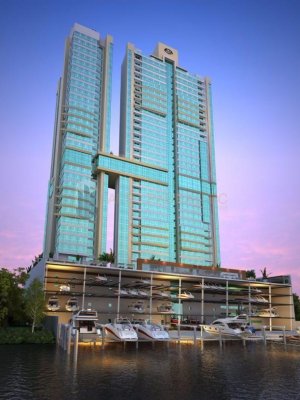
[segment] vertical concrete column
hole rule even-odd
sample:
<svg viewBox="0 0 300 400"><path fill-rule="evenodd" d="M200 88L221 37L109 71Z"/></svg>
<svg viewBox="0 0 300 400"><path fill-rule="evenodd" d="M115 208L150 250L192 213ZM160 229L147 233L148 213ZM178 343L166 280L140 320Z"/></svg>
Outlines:
<svg viewBox="0 0 300 400"><path fill-rule="evenodd" d="M195 325L193 328L193 333L194 345L196 345L196 331L197 327Z"/></svg>
<svg viewBox="0 0 300 400"><path fill-rule="evenodd" d="M82 296L82 309L86 308L85 307L85 298L86 282L86 266L84 269L83 281Z"/></svg>
<svg viewBox="0 0 300 400"><path fill-rule="evenodd" d="M103 216L103 211L104 201L103 194L106 193L104 183L104 178L105 174L103 172L99 172L97 176L97 199L96 216L95 239L95 241L94 258L97 259L102 252L103 251L104 251L101 244L102 242L102 234L103 224L105 220L106 220L104 214Z"/></svg>
<svg viewBox="0 0 300 400"><path fill-rule="evenodd" d="M150 284L150 294L149 315L149 319L151 323L152 320L152 303L153 287L153 273L151 273Z"/></svg>
<svg viewBox="0 0 300 400"><path fill-rule="evenodd" d="M251 315L252 311L251 302L251 287L249 282L248 293L248 307L250 318L250 324L251 322Z"/></svg>
<svg viewBox="0 0 300 400"><path fill-rule="evenodd" d="M270 317L269 319L270 331L272 331L272 319L271 315L272 311L272 300L271 289L271 285L269 285L269 309Z"/></svg>
<svg viewBox="0 0 300 400"><path fill-rule="evenodd" d="M178 314L178 321L177 325L178 331L178 338L180 341L181 335L181 314ZM178 304L179 304L178 311L182 310L181 309L181 277L179 277L179 290L178 295L179 299Z"/></svg>
<svg viewBox="0 0 300 400"><path fill-rule="evenodd" d="M68 324L67 327L67 354L70 355L71 339L71 331L72 329L70 324Z"/></svg>
<svg viewBox="0 0 300 400"><path fill-rule="evenodd" d="M74 363L77 363L78 351L79 335L79 331L80 330L76 329L74 343Z"/></svg>
<svg viewBox="0 0 300 400"><path fill-rule="evenodd" d="M229 311L229 300L228 285L228 280L226 280L226 317L228 317Z"/></svg>
<svg viewBox="0 0 300 400"><path fill-rule="evenodd" d="M120 269L119 274L118 290L119 291L118 295L117 304L117 318L119 318L120 312L120 298L121 282L121 278L122 276L121 271Z"/></svg>
<svg viewBox="0 0 300 400"><path fill-rule="evenodd" d="M202 281L201 286L202 284L201 293L201 324L205 323L204 322L204 278L202 278Z"/></svg>
<svg viewBox="0 0 300 400"><path fill-rule="evenodd" d="M283 328L283 341L285 347L286 345L286 334L285 325Z"/></svg>

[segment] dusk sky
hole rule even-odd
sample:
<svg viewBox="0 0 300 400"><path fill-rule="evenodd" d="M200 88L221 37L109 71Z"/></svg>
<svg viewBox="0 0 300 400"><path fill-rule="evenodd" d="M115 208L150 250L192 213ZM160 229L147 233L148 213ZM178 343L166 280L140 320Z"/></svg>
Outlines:
<svg viewBox="0 0 300 400"><path fill-rule="evenodd" d="M264 266L272 275L292 274L293 292L300 294L300 41L300 0L163 0L157 1L105 0L0 0L0 43L2 56L0 66L0 127L1 131L0 183L1 191L0 214L0 267L16 268L29 266L34 256L42 252L48 179L49 177L57 81L62 71L65 39L73 24L77 22L99 31L101 36L111 34L114 40L113 85L111 135L111 151L118 153L120 69L127 41L133 43L146 54L151 54L159 40L179 50L179 64L188 71L210 77L212 81L221 250L222 267L255 269L258 276Z"/></svg>

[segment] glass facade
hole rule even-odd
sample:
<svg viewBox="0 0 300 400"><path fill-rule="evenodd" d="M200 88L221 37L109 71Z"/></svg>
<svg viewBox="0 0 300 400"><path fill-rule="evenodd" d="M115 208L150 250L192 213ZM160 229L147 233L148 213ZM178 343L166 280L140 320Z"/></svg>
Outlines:
<svg viewBox="0 0 300 400"><path fill-rule="evenodd" d="M178 52L159 43L153 56L146 56L129 43L122 67L120 137L120 157L110 153L110 116L113 44L110 35L103 42L97 32L75 23L66 45L64 71L58 88L51 172L49 187L44 253L68 260L92 261L106 250L107 237L108 187L116 189L114 244L116 262L122 266L135 267L137 258L149 259L153 257L165 261L216 267L220 262L213 129L210 84L208 79L189 73L178 66Z"/></svg>
<svg viewBox="0 0 300 400"><path fill-rule="evenodd" d="M57 105L57 116L53 159L50 184L54 189L49 193L49 197L53 196L53 200L48 202L48 214L46 232L46 252L71 260L75 259L92 260L94 256L94 250L96 237L95 230L95 222L97 201L96 190L96 180L92 178L92 158L100 150L109 151L110 108L112 43L110 39L103 43L96 32L76 24L73 29L66 43L64 73L59 94L60 100ZM103 190L103 208L106 213L108 190L108 178L107 176ZM106 225L103 229L102 248L106 249ZM53 233L47 237L47 232L50 228Z"/></svg>
<svg viewBox="0 0 300 400"><path fill-rule="evenodd" d="M166 169L163 169L153 166L135 162L118 157L114 157L110 155L100 154L97 158L97 167L104 171L109 172L116 173L117 175L130 176L135 178L139 178L143 180L150 181L164 185L168 185L168 174Z"/></svg>
<svg viewBox="0 0 300 400"><path fill-rule="evenodd" d="M177 60L159 54L155 56L146 56L129 44L123 65L122 80L122 97L120 151L122 156L140 163L147 163L167 170L167 188L147 180L132 166L136 173L129 181L128 192L122 192L122 198L118 197L118 203L127 202L129 206L126 212L115 210L118 215L116 230L126 229L127 245L126 251L115 243L118 262L122 264L135 265L137 258L158 258L162 260L210 266L220 264L217 216L216 179L215 175L213 133L211 110L210 84L208 80L192 74L178 67Z"/></svg>

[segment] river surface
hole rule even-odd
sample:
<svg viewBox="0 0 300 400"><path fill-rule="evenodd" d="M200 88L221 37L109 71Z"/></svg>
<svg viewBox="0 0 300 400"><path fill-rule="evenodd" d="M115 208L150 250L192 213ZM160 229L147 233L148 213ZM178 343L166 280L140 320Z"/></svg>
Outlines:
<svg viewBox="0 0 300 400"><path fill-rule="evenodd" d="M205 344L203 350L192 345L156 344L154 348L148 343L140 343L138 350L133 343L128 343L125 348L120 344L109 345L104 348L85 346L79 348L76 364L72 354L68 357L66 353L52 345L0 345L0 400L51 400L91 400L95 399L104 400L200 400L249 400L300 400L300 348L288 346L285 350L282 345L274 344L250 343L244 348L241 343L227 343L221 350L216 343Z"/></svg>

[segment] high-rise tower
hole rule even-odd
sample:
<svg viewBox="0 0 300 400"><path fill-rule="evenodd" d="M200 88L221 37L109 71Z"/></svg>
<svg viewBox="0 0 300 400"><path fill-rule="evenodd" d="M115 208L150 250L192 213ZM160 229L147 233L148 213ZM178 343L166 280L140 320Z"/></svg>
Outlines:
<svg viewBox="0 0 300 400"><path fill-rule="evenodd" d="M92 177L92 158L99 151L109 152L110 107L111 99L112 38L108 35L105 40L101 40L98 33L76 23L66 41L63 75L58 85L53 147L48 199L44 247L44 255L69 260L92 260L95 256L94 252L96 247L100 251L106 251L106 220L108 177L102 174L98 180L101 186L101 200L97 201L96 181ZM98 215L102 229L96 229L96 215ZM99 212L96 211L99 206Z"/></svg>
<svg viewBox="0 0 300 400"><path fill-rule="evenodd" d="M108 187L116 190L114 240L115 262L125 267L135 267L137 259L154 257L165 261L214 267L220 263L214 147L210 85L209 79L188 72L179 66L177 50L162 43L158 44L153 56L146 56L129 43L122 68L120 136L120 156L110 153L109 142L112 47L112 39L109 35L103 42L96 31L75 24L66 43L64 73L58 89L52 163L49 188L48 207L44 254L61 260L90 262L98 258L106 249Z"/></svg>
<svg viewBox="0 0 300 400"><path fill-rule="evenodd" d="M152 56L145 56L130 43L127 47L127 51L122 70L120 145L120 155L132 161L132 176L121 176L116 184L117 194L115 244L118 262L133 264L137 258L149 258L153 256L162 260L209 266L220 264L214 147L210 84L209 79L191 74L178 65L178 51L160 42ZM143 180L136 170L137 164L147 164L166 174L165 183L152 180Z"/></svg>

